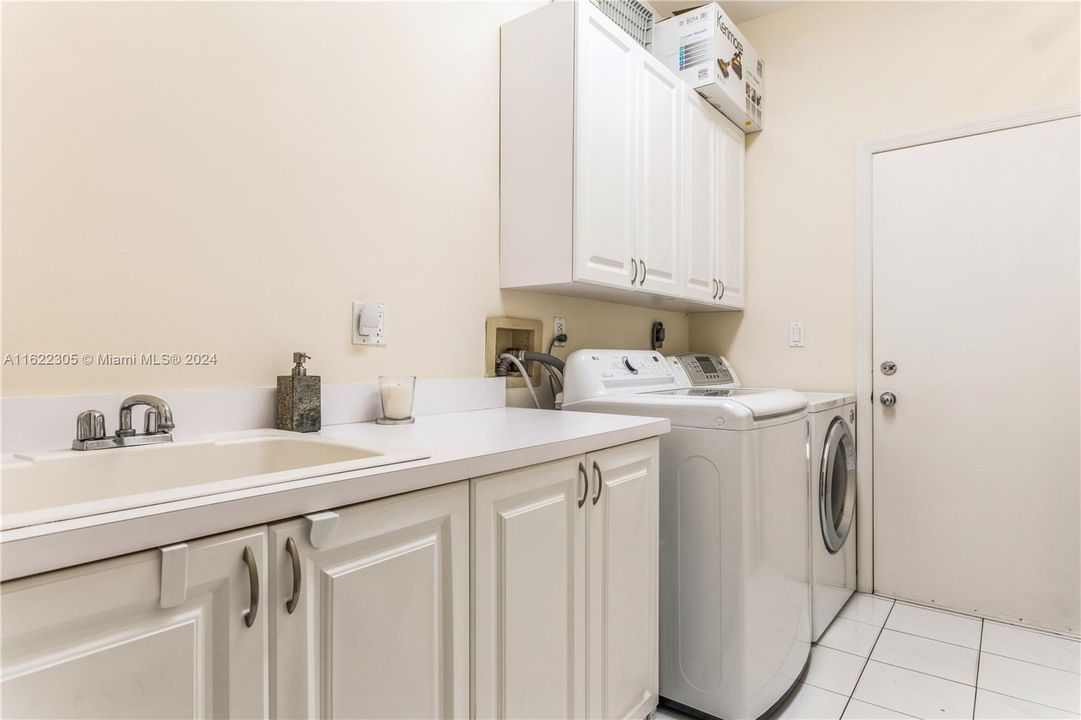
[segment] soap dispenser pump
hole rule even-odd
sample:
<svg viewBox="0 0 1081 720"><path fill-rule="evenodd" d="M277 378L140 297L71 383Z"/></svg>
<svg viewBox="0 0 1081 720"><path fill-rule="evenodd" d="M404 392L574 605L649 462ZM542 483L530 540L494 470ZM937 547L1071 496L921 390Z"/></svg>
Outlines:
<svg viewBox="0 0 1081 720"><path fill-rule="evenodd" d="M308 375L303 363L311 357L303 352L293 352L294 365L290 375L277 377L276 425L277 429L299 432L315 432L321 430L321 380L319 376Z"/></svg>

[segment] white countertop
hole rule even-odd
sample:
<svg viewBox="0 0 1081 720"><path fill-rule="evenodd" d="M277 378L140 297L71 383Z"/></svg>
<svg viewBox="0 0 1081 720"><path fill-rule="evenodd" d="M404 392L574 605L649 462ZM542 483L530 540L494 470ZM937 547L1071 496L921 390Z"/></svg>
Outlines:
<svg viewBox="0 0 1081 720"><path fill-rule="evenodd" d="M380 426L370 422L328 426L318 434L325 438L382 448L386 453L421 452L430 457L405 463L322 476L3 531L0 535L0 580L6 580L260 524L546 462L660 435L670 430L668 419L513 408L499 408L419 417L413 425Z"/></svg>

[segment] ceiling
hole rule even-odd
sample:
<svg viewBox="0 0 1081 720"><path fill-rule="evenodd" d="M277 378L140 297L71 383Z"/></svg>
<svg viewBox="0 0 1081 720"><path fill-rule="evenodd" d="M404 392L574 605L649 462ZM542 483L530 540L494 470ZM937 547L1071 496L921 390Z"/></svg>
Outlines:
<svg viewBox="0 0 1081 720"><path fill-rule="evenodd" d="M796 0L720 0L720 4L732 20L737 25L766 14L786 8L795 4ZM657 12L658 20L664 19L679 11L697 7L706 4L706 0L653 0L648 3Z"/></svg>

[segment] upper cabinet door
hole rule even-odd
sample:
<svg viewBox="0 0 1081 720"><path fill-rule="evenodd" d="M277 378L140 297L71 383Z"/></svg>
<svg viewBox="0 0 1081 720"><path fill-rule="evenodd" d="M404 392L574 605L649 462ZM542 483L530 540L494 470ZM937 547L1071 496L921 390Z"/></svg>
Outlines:
<svg viewBox="0 0 1081 720"><path fill-rule="evenodd" d="M162 608L162 555L158 549L4 583L0 600L3 617L3 677L1 713L6 717L106 718L121 717L166 718L178 717L255 718L268 716L267 685L266 531L260 527L187 543L186 575L180 570L169 607Z"/></svg>
<svg viewBox="0 0 1081 720"><path fill-rule="evenodd" d="M575 103L574 234L574 279L621 287L630 288L639 271L635 255L635 192L635 156L636 82L639 46L589 2L579 2L578 7Z"/></svg>
<svg viewBox="0 0 1081 720"><path fill-rule="evenodd" d="M589 603L588 610L590 680L588 708L589 718L642 718L658 704L658 691L659 442L655 438L591 453L585 457L592 477L588 524Z"/></svg>
<svg viewBox="0 0 1081 720"><path fill-rule="evenodd" d="M639 260L639 288L661 294L679 296L682 292L680 280L682 161L681 153L683 83L660 62L647 52L639 52L639 166L638 170L640 215L636 247Z"/></svg>
<svg viewBox="0 0 1081 720"><path fill-rule="evenodd" d="M729 123L722 117L718 117L717 144L720 154L718 171L722 206L718 228L717 275L721 283L718 303L728 308L741 309L745 306L744 261L744 177L745 136L737 127L728 127Z"/></svg>
<svg viewBox="0 0 1081 720"><path fill-rule="evenodd" d="M411 493L340 509L333 530L314 547L311 542L311 521L300 519L277 524L270 529L273 568L269 601L275 650L271 670L275 675L273 704L276 718L457 718L469 715L469 486L466 481L425 491Z"/></svg>
<svg viewBox="0 0 1081 720"><path fill-rule="evenodd" d="M585 665L586 527L588 481L582 456L473 480L474 718L584 718L588 669ZM647 628L635 627L633 632L648 632Z"/></svg>
<svg viewBox="0 0 1081 720"><path fill-rule="evenodd" d="M718 140L715 115L716 111L691 88L684 87L684 125L685 188L683 268L682 288L684 297L711 302L720 294L716 275L719 216L720 207L717 170Z"/></svg>

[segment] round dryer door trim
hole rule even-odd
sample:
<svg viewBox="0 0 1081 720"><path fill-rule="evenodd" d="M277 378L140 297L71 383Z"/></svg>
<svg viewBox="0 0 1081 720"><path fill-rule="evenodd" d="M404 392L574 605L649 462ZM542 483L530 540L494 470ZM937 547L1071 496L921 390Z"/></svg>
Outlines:
<svg viewBox="0 0 1081 720"><path fill-rule="evenodd" d="M833 420L829 428L824 445L819 482L819 505L822 535L827 550L832 554L837 553L843 546L850 532L854 516L856 480L856 464L854 440L846 423L839 417ZM834 502L837 495L843 493L843 499L839 508ZM835 488L835 482L843 482L844 488Z"/></svg>

